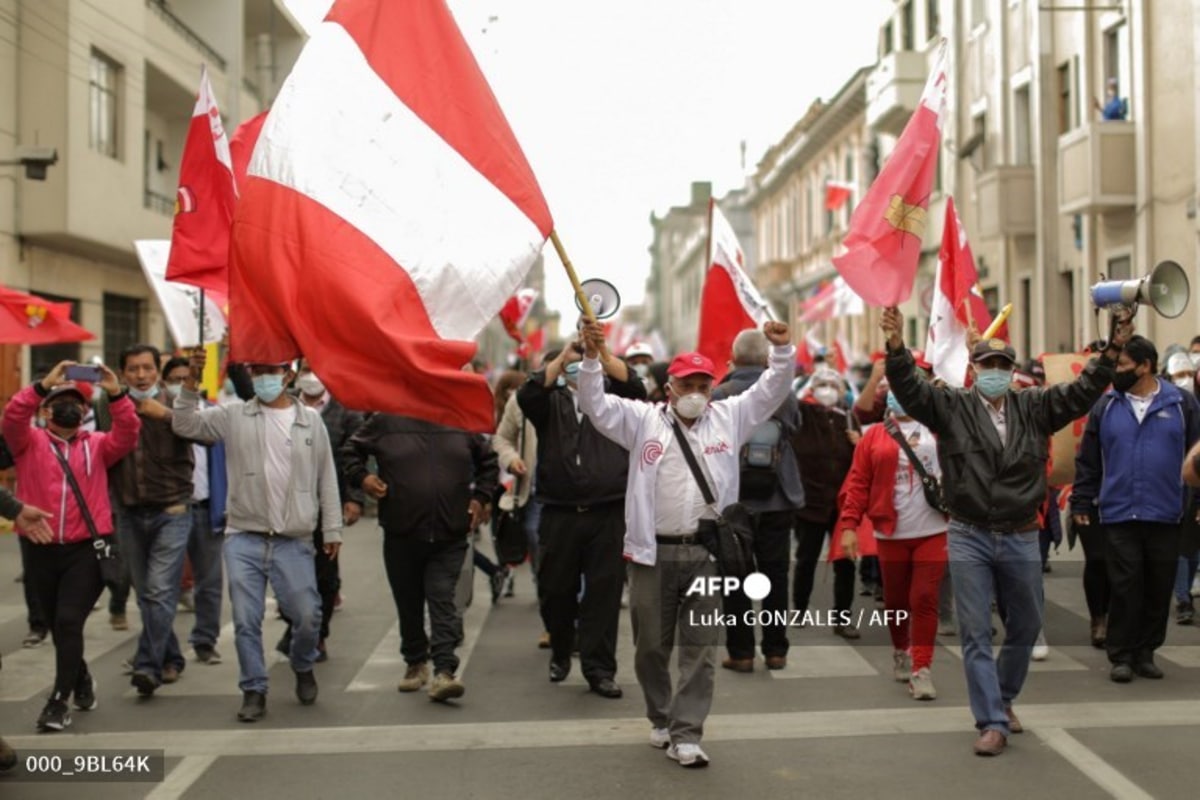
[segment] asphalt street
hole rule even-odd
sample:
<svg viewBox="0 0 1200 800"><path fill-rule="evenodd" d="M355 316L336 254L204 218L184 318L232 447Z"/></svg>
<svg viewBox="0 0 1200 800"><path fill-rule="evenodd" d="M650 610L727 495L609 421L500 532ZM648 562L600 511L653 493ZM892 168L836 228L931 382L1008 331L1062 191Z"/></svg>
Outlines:
<svg viewBox="0 0 1200 800"><path fill-rule="evenodd" d="M2 798L338 798L374 797L469 798L729 798L734 797L929 798L945 792L961 798L1186 797L1196 793L1195 743L1200 735L1200 628L1172 625L1158 661L1167 679L1118 685L1108 681L1105 654L1090 647L1077 553L1056 553L1046 583L1049 659L1036 664L1016 708L1026 728L999 759L972 755L974 733L955 637L941 638L934 660L937 701L917 704L891 676L891 649L883 627L868 628L858 643L845 642L823 627L793 628L787 670L740 675L718 669L716 696L703 745L714 763L706 770L683 770L648 745L649 727L633 672L628 618L623 615L618 658L625 698L609 701L589 692L576 666L567 682L553 686L546 678L548 653L535 648L541 628L527 567L518 572L515 595L492 607L485 577L476 573L475 600L468 611L461 674L467 694L446 705L394 688L403 672L395 615L383 570L380 531L370 518L349 529L343 555L344 607L334 616L329 662L317 666L321 697L312 708L298 705L288 663L270 650L272 688L266 720L250 726L234 720L240 701L229 611L225 607L218 666L191 661L180 680L149 699L138 699L120 665L133 651L139 626L131 604L131 630L112 631L104 607L94 613L86 629L87 656L99 683L97 710L73 713L75 723L62 734L35 734L34 724L52 682L53 648L21 649L26 629L16 537L0 534L0 731L22 756L69 757L78 752L164 751L164 780L149 783L79 782L80 776L33 782L0 777ZM829 602L833 574L820 567L815 599ZM269 609L264 639L272 647L283 627ZM181 610L175 628L185 641L193 616ZM874 602L859 596L855 607L874 609Z"/></svg>

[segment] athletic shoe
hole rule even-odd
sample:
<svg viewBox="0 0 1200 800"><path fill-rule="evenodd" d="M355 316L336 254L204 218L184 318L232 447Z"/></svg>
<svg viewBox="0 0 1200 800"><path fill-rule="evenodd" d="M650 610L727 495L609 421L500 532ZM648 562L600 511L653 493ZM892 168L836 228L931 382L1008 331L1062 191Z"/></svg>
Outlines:
<svg viewBox="0 0 1200 800"><path fill-rule="evenodd" d="M670 734L668 728L652 728L649 740L651 746L660 749L667 749L670 745Z"/></svg>
<svg viewBox="0 0 1200 800"><path fill-rule="evenodd" d="M932 700L936 699L936 690L932 681L929 667L924 667L910 675L909 686L909 690L914 700Z"/></svg>
<svg viewBox="0 0 1200 800"><path fill-rule="evenodd" d="M678 762L682 766L686 768L697 768L708 767L709 759L698 744L688 743L675 745L671 745L667 750L667 757Z"/></svg>

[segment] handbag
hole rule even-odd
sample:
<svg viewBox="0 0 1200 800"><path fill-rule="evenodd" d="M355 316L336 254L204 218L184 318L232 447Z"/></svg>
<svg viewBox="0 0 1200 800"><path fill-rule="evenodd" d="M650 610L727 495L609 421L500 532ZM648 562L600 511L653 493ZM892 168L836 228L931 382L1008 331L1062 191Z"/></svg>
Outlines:
<svg viewBox="0 0 1200 800"><path fill-rule="evenodd" d="M525 507L517 505L520 493L521 476L517 476L511 493L512 508L504 509L500 503L497 504L498 510L493 528L494 547L497 560L504 564L514 565L524 562L528 554L528 539L525 529ZM525 419L522 415L518 446L518 451L524 458L525 430Z"/></svg>
<svg viewBox="0 0 1200 800"><path fill-rule="evenodd" d="M937 477L930 475L925 469L923 464L916 455L900 430L895 424L893 419L888 418L884 423L885 429L889 434L904 450L912 467L916 472L921 482L926 502L934 509L948 516L949 511L946 505L941 484Z"/></svg>
<svg viewBox="0 0 1200 800"><path fill-rule="evenodd" d="M90 535L94 551L98 560L102 581L107 585L120 585L125 579L125 569L118 550L113 543L114 536L101 537L86 501L67 460L52 443L51 448L60 464L67 482L74 496Z"/></svg>
<svg viewBox="0 0 1200 800"><path fill-rule="evenodd" d="M742 579L756 571L753 543L753 513L741 503L733 503L717 513L715 540L703 541L716 560L719 572L722 576ZM716 500L688 442L677 421L673 420L672 425L683 454L707 504L716 511Z"/></svg>

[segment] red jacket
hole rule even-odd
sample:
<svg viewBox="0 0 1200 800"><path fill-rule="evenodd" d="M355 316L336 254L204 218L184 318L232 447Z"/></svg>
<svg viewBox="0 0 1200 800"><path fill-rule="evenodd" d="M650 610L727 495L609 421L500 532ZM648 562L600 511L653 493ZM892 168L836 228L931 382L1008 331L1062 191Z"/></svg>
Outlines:
<svg viewBox="0 0 1200 800"><path fill-rule="evenodd" d="M839 494L839 517L837 527L838 532L848 528L858 528L864 516L870 520L877 533L889 536L895 532L897 514L894 505L894 489L899 460L899 445L888 433L884 424L876 424L869 428L856 448L851 466Z"/></svg>
<svg viewBox="0 0 1200 800"><path fill-rule="evenodd" d="M109 433L80 431L69 441L59 438L46 429L33 427L31 423L43 399L33 386L27 386L13 396L5 410L0 425L5 441L15 459L18 499L54 515L50 522L58 544L89 540L90 534L52 447L64 453L101 535L111 534L113 527L108 488L108 470L137 446L141 423L132 400L125 395L111 403L112 429Z"/></svg>

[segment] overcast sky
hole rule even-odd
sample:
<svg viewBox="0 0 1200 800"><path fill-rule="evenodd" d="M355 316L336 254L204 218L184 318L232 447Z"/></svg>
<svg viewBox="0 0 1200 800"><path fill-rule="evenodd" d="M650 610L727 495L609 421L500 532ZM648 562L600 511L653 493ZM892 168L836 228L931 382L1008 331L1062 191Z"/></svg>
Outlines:
<svg viewBox="0 0 1200 800"><path fill-rule="evenodd" d="M879 30L892 6L891 0L613 0L602 3L562 0L448 0L541 184L565 247L581 278L604 277L616 285L627 303L641 302L649 267L650 213L688 202L691 181L712 180L717 197L744 182L739 143L746 141L746 170L750 172L769 146L778 141L816 98L829 99L858 68L874 63ZM569 283L551 245L546 245L547 303L562 312L574 309ZM330 0L284 0L302 22L321 17Z"/></svg>

